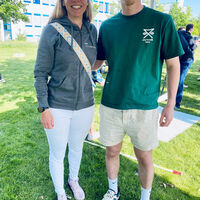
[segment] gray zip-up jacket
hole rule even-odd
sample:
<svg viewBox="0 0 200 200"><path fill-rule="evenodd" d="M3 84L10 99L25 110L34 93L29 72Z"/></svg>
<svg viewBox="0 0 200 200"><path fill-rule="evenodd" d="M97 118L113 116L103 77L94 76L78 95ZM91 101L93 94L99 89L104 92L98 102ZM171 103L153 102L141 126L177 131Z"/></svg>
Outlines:
<svg viewBox="0 0 200 200"><path fill-rule="evenodd" d="M34 85L36 89L38 102L38 107L48 107L71 110L77 110L85 108L94 105L94 100L92 86L88 75L81 63L78 57L72 48L57 31L57 30L49 24L44 28L39 44L36 62L34 71L35 83ZM86 55L92 66L96 59L97 49L96 51L97 41L97 32L95 26L84 20L81 30L77 25L73 24L66 16L51 22L57 22L64 26L72 36L75 39Z"/></svg>

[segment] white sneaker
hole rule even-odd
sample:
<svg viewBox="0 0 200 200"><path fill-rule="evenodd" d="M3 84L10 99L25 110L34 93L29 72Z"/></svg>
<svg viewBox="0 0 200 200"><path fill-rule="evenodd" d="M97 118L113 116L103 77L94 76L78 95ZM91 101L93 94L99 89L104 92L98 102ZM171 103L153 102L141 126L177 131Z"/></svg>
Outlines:
<svg viewBox="0 0 200 200"><path fill-rule="evenodd" d="M188 88L188 85L183 85L184 88Z"/></svg>
<svg viewBox="0 0 200 200"><path fill-rule="evenodd" d="M109 189L104 196L102 200L119 200L120 198L120 191L118 187L118 193L116 194L113 190Z"/></svg>
<svg viewBox="0 0 200 200"><path fill-rule="evenodd" d="M68 181L68 186L73 193L75 200L84 200L85 198L85 194L83 190L79 184L78 180L73 180L69 178Z"/></svg>
<svg viewBox="0 0 200 200"><path fill-rule="evenodd" d="M179 111L180 109L180 107L175 106L174 109L175 110Z"/></svg>
<svg viewBox="0 0 200 200"><path fill-rule="evenodd" d="M100 136L99 132L92 132L94 133L89 133L87 137L87 140L92 141L98 139Z"/></svg>

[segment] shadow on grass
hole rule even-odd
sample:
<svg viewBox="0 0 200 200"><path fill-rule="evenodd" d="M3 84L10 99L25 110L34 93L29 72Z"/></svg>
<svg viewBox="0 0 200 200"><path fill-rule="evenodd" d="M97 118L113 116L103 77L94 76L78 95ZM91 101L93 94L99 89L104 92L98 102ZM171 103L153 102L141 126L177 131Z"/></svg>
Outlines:
<svg viewBox="0 0 200 200"><path fill-rule="evenodd" d="M200 73L194 73L190 72L187 76L184 84L189 86L187 87L189 88L184 88L182 101L181 104L181 112L183 112L194 115L199 116L200 116L199 108L200 106L200 81L197 81L197 77L199 77L200 75ZM166 105L166 101L160 103L161 106L165 106Z"/></svg>
<svg viewBox="0 0 200 200"><path fill-rule="evenodd" d="M197 72L198 71L198 67L200 67L200 60L195 60L193 64L192 65L191 69L189 70L192 72Z"/></svg>
<svg viewBox="0 0 200 200"><path fill-rule="evenodd" d="M18 109L11 110L0 114L1 129L0 130L2 133L0 143L0 177L1 181L0 192L1 190L0 199L4 200L18 199L22 200L31 199L29 200L41 199L52 200L56 198L54 191L48 168L48 146L45 134L40 123L39 115L36 110L36 104L33 97L26 97L24 102L17 102ZM86 193L86 200L101 200L108 187L107 180L107 176L105 168L105 150L93 146L89 144L85 144L80 172L80 182ZM119 184L121 191L121 200L138 200L140 195L140 186L138 176L134 175L137 171L137 163L124 157L120 157L121 165L119 176ZM164 177L155 175L155 179L153 187L152 196L152 200L198 200L200 197L191 196L178 188L170 188L168 180ZM65 180L67 180L68 174L68 163L66 158L65 160ZM160 185L163 183L168 184L166 189ZM68 188L67 191L70 195L71 193Z"/></svg>
<svg viewBox="0 0 200 200"><path fill-rule="evenodd" d="M1 83L0 87L0 91L1 99L0 104L6 103L7 102L11 102L24 96L29 92L34 91L33 84L34 83L33 74L34 60L28 60L14 59L10 59L0 63L0 72L3 76L6 81L5 83Z"/></svg>
<svg viewBox="0 0 200 200"><path fill-rule="evenodd" d="M92 146L89 144L85 144L83 157L82 161L80 181L82 180L82 184L86 186L89 182L89 186L85 190L88 195L88 199L91 200L93 199L98 200L102 199L104 194L108 188L107 179L107 175L105 169L105 150ZM135 199L136 200L140 199L140 188L139 177L135 174L138 170L138 166L136 162L135 162L122 156L120 158L121 165L119 175L119 185L121 192L121 199L127 200L131 200ZM191 196L177 188L172 188L169 186L165 189L162 184L164 183L170 186L170 183L163 177L155 175L154 180L152 193L151 198L154 200L175 200L173 199L184 200L186 199L191 200L197 200L198 197ZM88 188L88 193L87 191Z"/></svg>
<svg viewBox="0 0 200 200"><path fill-rule="evenodd" d="M187 113L192 114L199 116L200 116L199 108L200 106L200 82L198 81L197 80L197 76L190 73L185 82L185 84L188 84L188 88L184 88L183 94L183 98L181 104L183 107L182 111Z"/></svg>
<svg viewBox="0 0 200 200"><path fill-rule="evenodd" d="M2 103L6 104L8 102L17 101L16 105L18 109L12 109L8 111L0 113L0 198L2 200L32 200L41 199L50 200L55 199L55 194L48 168L48 147L47 140L40 122L39 115L36 110L35 94L33 86L33 73L34 60L25 61L20 59L10 59L0 64L1 71L7 82L1 86L0 93ZM101 200L108 187L107 180L107 176L105 168L105 150L85 144L80 172L80 182L86 193L86 200ZM138 176L134 176L137 171L137 164L131 160L121 156L121 166L119 176L119 184L121 191L121 200L128 200L139 199L140 193L140 188ZM155 175L155 179L152 194L152 200L198 200L200 197L191 196L178 188L165 188L160 186L161 183L169 183L165 177ZM96 105L100 103L102 88L98 86L95 92ZM65 180L67 180L68 171L67 167L68 163L66 158L65 163ZM68 188L66 192L70 193Z"/></svg>

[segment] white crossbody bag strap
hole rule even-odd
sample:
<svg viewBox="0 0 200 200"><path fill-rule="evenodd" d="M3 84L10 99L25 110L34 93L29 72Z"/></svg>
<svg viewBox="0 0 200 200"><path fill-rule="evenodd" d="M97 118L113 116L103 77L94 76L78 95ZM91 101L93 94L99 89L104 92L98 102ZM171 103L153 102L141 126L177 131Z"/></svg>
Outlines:
<svg viewBox="0 0 200 200"><path fill-rule="evenodd" d="M76 41L71 35L63 26L56 22L55 23L51 23L51 24L61 35L68 43L71 47L71 42L72 42L71 40L73 39L73 47L72 47L75 52L80 60L90 79L92 86L95 87L94 81L92 79L91 68L92 68L90 63L87 57L79 45Z"/></svg>

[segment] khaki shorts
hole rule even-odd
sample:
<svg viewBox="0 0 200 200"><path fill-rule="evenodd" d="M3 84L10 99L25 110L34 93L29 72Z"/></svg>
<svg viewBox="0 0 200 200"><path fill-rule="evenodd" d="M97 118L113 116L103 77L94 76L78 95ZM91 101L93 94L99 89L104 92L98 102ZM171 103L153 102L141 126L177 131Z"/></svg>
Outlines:
<svg viewBox="0 0 200 200"><path fill-rule="evenodd" d="M118 144L123 141L125 134L129 135L134 146L138 149L144 151L148 151L154 149L158 146L158 138L157 134L158 126L158 117L159 117L157 109L149 110L138 110L134 109L126 110L120 110L107 107L101 104L99 109L100 115L100 140L104 146L113 146Z"/></svg>

